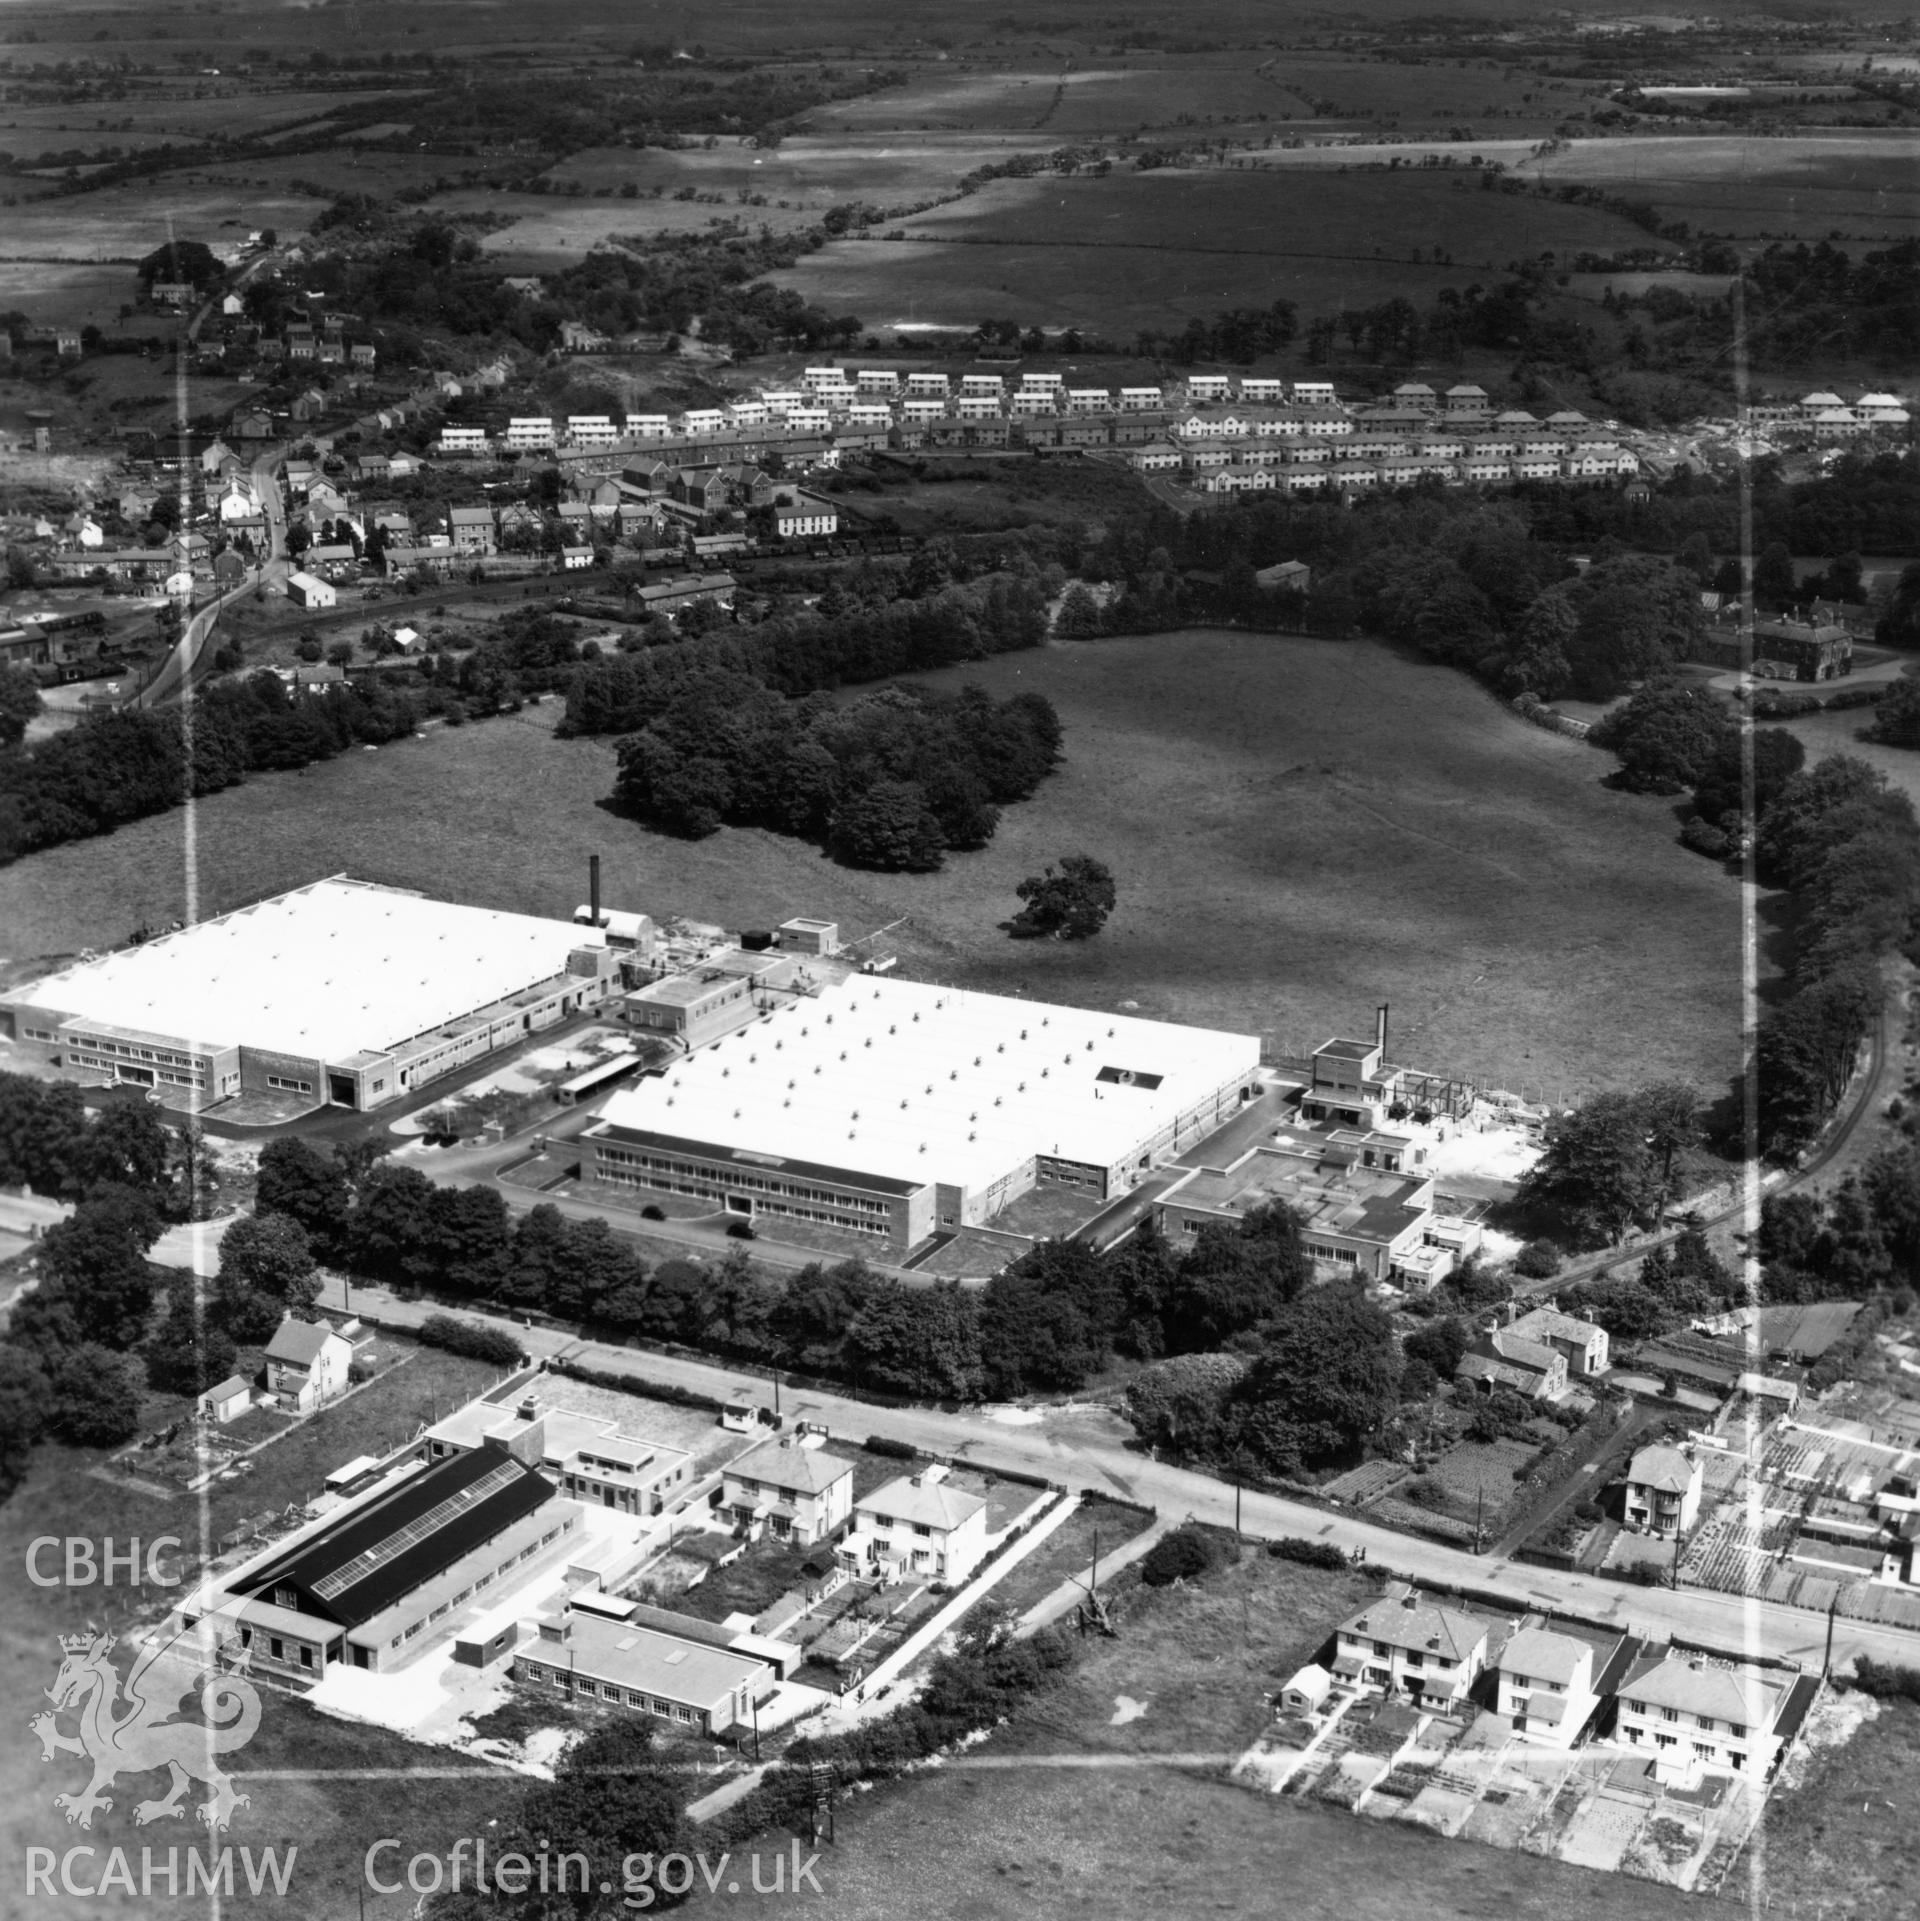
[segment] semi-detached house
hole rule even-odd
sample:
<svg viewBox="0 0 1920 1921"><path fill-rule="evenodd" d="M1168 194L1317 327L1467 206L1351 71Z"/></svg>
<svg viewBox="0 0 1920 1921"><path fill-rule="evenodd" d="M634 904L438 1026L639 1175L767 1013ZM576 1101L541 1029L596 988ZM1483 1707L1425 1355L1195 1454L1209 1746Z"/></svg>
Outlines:
<svg viewBox="0 0 1920 1921"><path fill-rule="evenodd" d="M1618 1737L1629 1746L1650 1749L1657 1777L1663 1781L1687 1780L1708 1764L1763 1777L1773 1766L1796 1725L1802 1697L1810 1695L1812 1682L1748 1666L1671 1653L1638 1666L1618 1690Z"/></svg>
<svg viewBox="0 0 1920 1921"><path fill-rule="evenodd" d="M806 1547L830 1539L852 1515L853 1464L823 1449L788 1438L771 1439L741 1455L725 1469L723 1503L741 1529L753 1535L764 1529L778 1539Z"/></svg>
<svg viewBox="0 0 1920 1921"><path fill-rule="evenodd" d="M1334 1674L1393 1692L1407 1693L1415 1705L1442 1705L1463 1699L1486 1663L1491 1625L1474 1614L1428 1601L1410 1587L1395 1583L1378 1600L1340 1624Z"/></svg>
<svg viewBox="0 0 1920 1921"><path fill-rule="evenodd" d="M855 1574L893 1579L915 1579L957 1587L966 1583L986 1551L986 1503L979 1497L946 1483L943 1468L935 1467L913 1476L897 1478L856 1503L853 1529L840 1543L835 1557Z"/></svg>

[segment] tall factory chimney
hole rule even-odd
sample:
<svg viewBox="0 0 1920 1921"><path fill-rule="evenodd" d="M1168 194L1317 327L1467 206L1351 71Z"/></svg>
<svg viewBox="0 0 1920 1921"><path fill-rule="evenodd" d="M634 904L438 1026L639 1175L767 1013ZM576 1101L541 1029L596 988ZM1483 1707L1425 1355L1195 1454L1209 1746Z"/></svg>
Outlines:
<svg viewBox="0 0 1920 1921"><path fill-rule="evenodd" d="M600 856L596 853L589 856L589 906L590 924L597 928L602 925L600 901Z"/></svg>
<svg viewBox="0 0 1920 1921"><path fill-rule="evenodd" d="M1383 1003L1377 1008L1376 1044L1384 1057L1387 1045L1389 1004Z"/></svg>

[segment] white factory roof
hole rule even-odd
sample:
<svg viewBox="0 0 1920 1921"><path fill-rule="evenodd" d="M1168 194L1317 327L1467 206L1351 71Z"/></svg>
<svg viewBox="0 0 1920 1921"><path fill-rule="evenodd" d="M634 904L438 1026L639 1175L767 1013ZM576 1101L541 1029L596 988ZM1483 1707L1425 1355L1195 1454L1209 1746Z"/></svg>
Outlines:
<svg viewBox="0 0 1920 1921"><path fill-rule="evenodd" d="M750 1158L850 1169L916 1183L933 1180L974 1188L990 1185L1035 1153L1112 1168L1135 1153L1149 1137L1259 1063L1259 1038L924 984L858 976L811 999L783 1006L761 1021L614 1095L596 1132L636 1129L689 1142L717 1143Z"/></svg>
<svg viewBox="0 0 1920 1921"><path fill-rule="evenodd" d="M203 1046L242 1045L335 1064L391 1048L566 971L570 952L605 940L599 932L570 922L457 905L335 877L47 977L8 999L13 1004Z"/></svg>

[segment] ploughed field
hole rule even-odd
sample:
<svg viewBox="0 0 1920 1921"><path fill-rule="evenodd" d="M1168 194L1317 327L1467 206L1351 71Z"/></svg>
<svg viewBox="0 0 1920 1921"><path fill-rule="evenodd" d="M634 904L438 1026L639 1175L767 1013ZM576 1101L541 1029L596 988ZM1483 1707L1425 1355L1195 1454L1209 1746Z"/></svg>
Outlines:
<svg viewBox="0 0 1920 1921"><path fill-rule="evenodd" d="M1587 1087L1686 1074L1713 1092L1738 1067L1738 892L1716 867L1679 847L1665 806L1600 786L1609 761L1583 744L1529 726L1464 677L1375 644L1192 632L1050 647L928 677L930 684L1045 693L1061 710L1068 757L1031 802L1008 809L992 845L931 875L869 874L836 867L807 844L731 828L695 844L653 835L599 808L615 772L610 743L550 739L550 708L428 736L221 793L177 813L0 869L0 918L12 962L119 942L136 926L185 914L190 876L202 916L341 870L499 908L566 915L584 898L586 855L604 853L608 905L758 928L802 912L838 920L849 937L901 922L885 938L913 973L964 985L1268 1035L1289 1052L1370 1023L1375 1003L1390 1001L1396 1058L1571 1100ZM1001 930L1021 878L1080 849L1113 866L1120 904L1103 935L1083 945L1012 943Z"/></svg>

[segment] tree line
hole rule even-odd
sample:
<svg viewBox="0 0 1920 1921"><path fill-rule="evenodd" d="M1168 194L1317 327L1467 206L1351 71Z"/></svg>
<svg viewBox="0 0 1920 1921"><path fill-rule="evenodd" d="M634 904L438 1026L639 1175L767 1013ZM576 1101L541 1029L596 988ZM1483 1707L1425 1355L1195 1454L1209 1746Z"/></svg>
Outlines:
<svg viewBox="0 0 1920 1921"><path fill-rule="evenodd" d="M74 727L39 741L0 749L0 864L73 840L88 838L239 783L251 773L300 767L337 755L355 744L380 744L412 733L420 711L407 696L379 683L337 683L327 692L303 692L265 671L242 679L217 682L186 706L164 710L123 708L87 715Z"/></svg>
<svg viewBox="0 0 1920 1921"><path fill-rule="evenodd" d="M627 1336L698 1346L754 1365L838 1378L865 1392L963 1402L1079 1390L1119 1357L1148 1361L1234 1350L1251 1371L1235 1401L1237 1442L1270 1467L1321 1460L1358 1447L1394 1404L1400 1366L1388 1323L1355 1287L1316 1287L1296 1216L1281 1203L1255 1209L1234 1223L1204 1226L1184 1252L1172 1249L1150 1224L1104 1253L1075 1241L1041 1241L977 1291L950 1284L906 1286L854 1259L771 1276L754 1271L742 1247L715 1265L676 1255L650 1266L602 1220L571 1221L544 1202L514 1221L495 1187L437 1187L412 1167L352 1158L302 1140L280 1140L262 1151L257 1206L297 1224L321 1259L389 1287L545 1314ZM1157 1436L1186 1450L1184 1434Z"/></svg>
<svg viewBox="0 0 1920 1921"><path fill-rule="evenodd" d="M1753 847L1761 880L1789 891L1793 899L1791 945L1782 993L1763 1010L1757 1047L1762 1145L1773 1156L1787 1160L1809 1144L1843 1095L1867 1032L1880 1015L1888 992L1883 968L1896 953L1912 953L1920 898L1920 825L1911 801L1879 770L1852 756L1834 755L1783 781L1758 818Z"/></svg>

